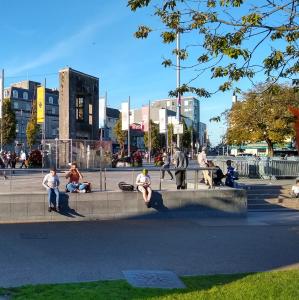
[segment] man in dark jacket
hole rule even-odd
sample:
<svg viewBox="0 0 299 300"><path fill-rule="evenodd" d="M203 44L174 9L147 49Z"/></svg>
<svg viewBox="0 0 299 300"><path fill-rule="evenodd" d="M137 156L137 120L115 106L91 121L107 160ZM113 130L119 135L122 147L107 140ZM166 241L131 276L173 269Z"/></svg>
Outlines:
<svg viewBox="0 0 299 300"><path fill-rule="evenodd" d="M175 172L176 181L177 189L186 189L187 186L186 181L186 169L188 166L188 158L184 152L180 151L180 149L176 147L175 150L175 152L173 158L173 162L177 170Z"/></svg>

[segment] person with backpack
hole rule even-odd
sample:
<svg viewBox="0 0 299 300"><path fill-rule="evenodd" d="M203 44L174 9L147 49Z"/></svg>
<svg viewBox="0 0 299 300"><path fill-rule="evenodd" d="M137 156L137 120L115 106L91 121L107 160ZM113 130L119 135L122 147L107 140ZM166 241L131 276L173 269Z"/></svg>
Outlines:
<svg viewBox="0 0 299 300"><path fill-rule="evenodd" d="M175 173L177 189L185 189L187 188L186 175L186 170L188 166L188 162L189 163L187 155L177 147L176 146L175 151L173 158L173 165L174 163L176 169Z"/></svg>
<svg viewBox="0 0 299 300"><path fill-rule="evenodd" d="M137 190L142 193L143 198L145 203L148 208L150 207L150 202L152 194L152 190L150 186L151 184L151 180L149 174L148 176L148 171L147 169L143 169L141 173L137 175L136 180Z"/></svg>

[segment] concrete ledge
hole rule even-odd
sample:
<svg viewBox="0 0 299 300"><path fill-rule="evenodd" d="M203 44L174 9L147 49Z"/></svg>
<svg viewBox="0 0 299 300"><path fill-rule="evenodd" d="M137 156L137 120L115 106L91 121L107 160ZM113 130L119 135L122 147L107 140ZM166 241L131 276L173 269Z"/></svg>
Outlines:
<svg viewBox="0 0 299 300"><path fill-rule="evenodd" d="M161 217L173 217L182 213L186 214L190 213L194 213L206 216L216 215L235 216L245 216L247 213L247 194L245 190L237 189L223 189L219 190L204 190L154 191L151 203L152 208L147 208L143 201L141 193L135 192L112 191L96 192L85 194L61 194L61 202L62 208L60 213L54 212L49 213L47 210L47 195L44 193L32 193L28 194L14 193L0 193L0 222L3 223L45 221L71 221L94 220L103 220L154 216Z"/></svg>

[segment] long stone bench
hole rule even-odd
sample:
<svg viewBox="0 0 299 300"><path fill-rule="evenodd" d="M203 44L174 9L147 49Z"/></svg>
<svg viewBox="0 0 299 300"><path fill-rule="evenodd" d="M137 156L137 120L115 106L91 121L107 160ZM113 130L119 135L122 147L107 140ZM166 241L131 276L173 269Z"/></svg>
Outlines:
<svg viewBox="0 0 299 300"><path fill-rule="evenodd" d="M111 191L99 192L95 192L84 194L67 194L61 193L61 200L62 208L60 213L47 211L47 194L39 192L27 194L17 193L0 193L0 223L19 222L48 221L71 221L94 220L105 220L121 218L131 218L152 216L165 217L184 213L189 215L193 213L209 216L222 215L245 216L247 212L247 194L245 190L237 189L222 189L220 190L187 190L171 191L167 190L159 191L154 191L152 199L152 208L147 208L144 204L141 193L135 192Z"/></svg>

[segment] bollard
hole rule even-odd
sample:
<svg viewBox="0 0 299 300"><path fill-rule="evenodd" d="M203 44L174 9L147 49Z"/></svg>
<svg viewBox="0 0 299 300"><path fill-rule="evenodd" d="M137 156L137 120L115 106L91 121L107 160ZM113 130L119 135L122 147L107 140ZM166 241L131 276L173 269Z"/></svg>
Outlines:
<svg viewBox="0 0 299 300"><path fill-rule="evenodd" d="M162 187L161 179L162 177L162 172L161 167L159 173L160 173L159 180L159 191L161 191Z"/></svg>
<svg viewBox="0 0 299 300"><path fill-rule="evenodd" d="M102 168L100 168L100 191L102 191Z"/></svg>
<svg viewBox="0 0 299 300"><path fill-rule="evenodd" d="M132 170L132 185L135 186L134 173L134 167Z"/></svg>
<svg viewBox="0 0 299 300"><path fill-rule="evenodd" d="M106 179L106 167L104 170L104 191L108 190L107 189L107 185L106 182L107 184Z"/></svg>

